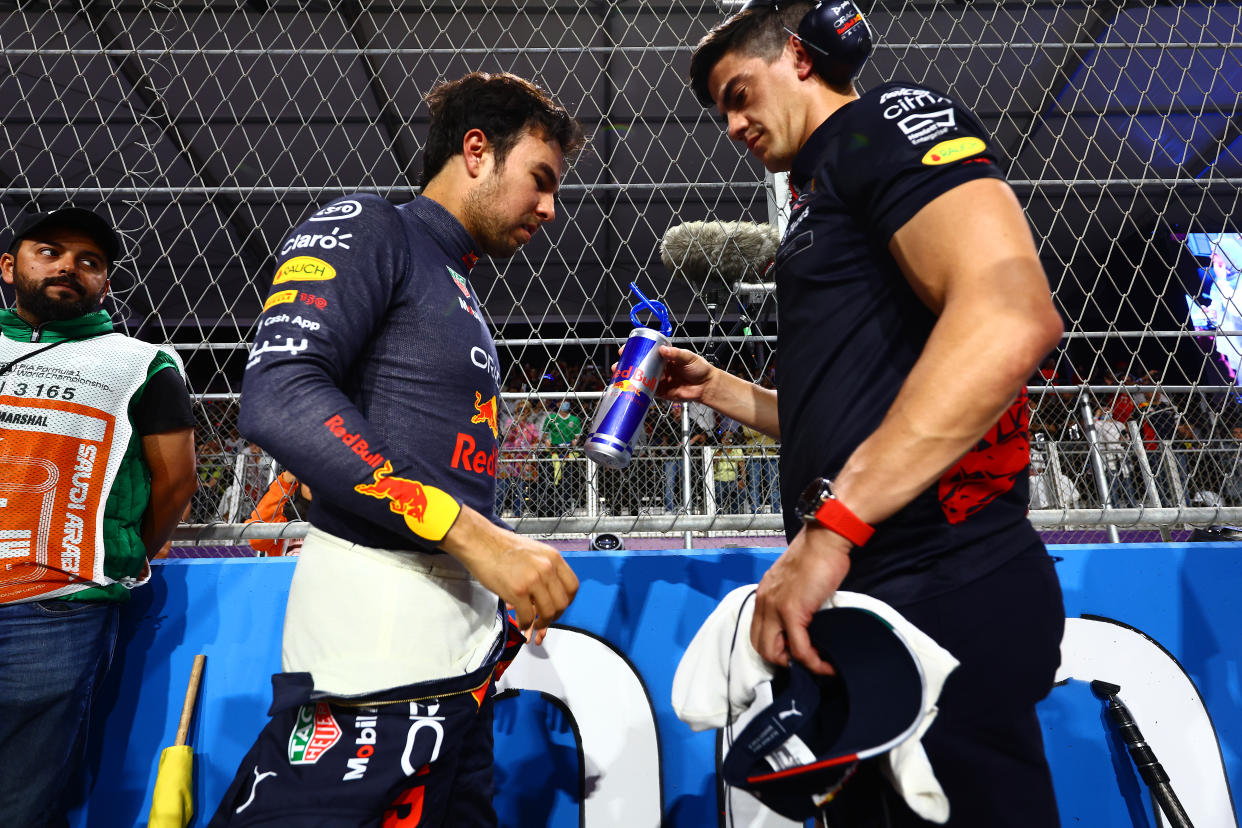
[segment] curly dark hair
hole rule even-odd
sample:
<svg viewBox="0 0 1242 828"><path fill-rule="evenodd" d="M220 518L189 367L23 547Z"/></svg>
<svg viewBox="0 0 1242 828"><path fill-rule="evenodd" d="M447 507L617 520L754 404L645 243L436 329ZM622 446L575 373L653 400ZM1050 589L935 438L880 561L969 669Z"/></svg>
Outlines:
<svg viewBox="0 0 1242 828"><path fill-rule="evenodd" d="M427 144L424 151L423 185L434 179L451 157L462 152L462 139L472 129L482 129L492 147L497 165L502 166L509 152L527 129L539 132L558 143L564 156L569 159L581 148L584 139L582 125L546 92L531 82L510 73L494 74L475 72L454 81L437 84L425 97L430 107L431 117Z"/></svg>

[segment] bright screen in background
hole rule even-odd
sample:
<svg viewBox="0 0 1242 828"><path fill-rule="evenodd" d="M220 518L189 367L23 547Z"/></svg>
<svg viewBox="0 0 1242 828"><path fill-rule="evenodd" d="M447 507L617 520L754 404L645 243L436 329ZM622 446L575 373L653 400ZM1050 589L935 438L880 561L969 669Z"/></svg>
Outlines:
<svg viewBox="0 0 1242 828"><path fill-rule="evenodd" d="M1242 328L1242 297L1239 293L1239 277L1242 270L1242 233L1187 233L1184 240L1187 249L1199 262L1200 285L1198 295L1186 295L1190 326L1198 330L1224 332L1213 336L1214 347L1228 365L1233 382L1239 385L1239 375L1242 371Z"/></svg>

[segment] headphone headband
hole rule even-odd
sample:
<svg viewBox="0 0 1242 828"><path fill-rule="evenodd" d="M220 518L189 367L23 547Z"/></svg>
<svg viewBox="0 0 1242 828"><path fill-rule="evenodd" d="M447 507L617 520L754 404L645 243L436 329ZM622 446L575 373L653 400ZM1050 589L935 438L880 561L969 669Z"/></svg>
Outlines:
<svg viewBox="0 0 1242 828"><path fill-rule="evenodd" d="M814 68L819 75L831 84L842 84L853 80L861 70L873 48L874 40L870 26L853 0L819 0L800 22L794 34L810 49ZM786 4L784 0L749 0L737 14L759 8L768 8L778 12Z"/></svg>

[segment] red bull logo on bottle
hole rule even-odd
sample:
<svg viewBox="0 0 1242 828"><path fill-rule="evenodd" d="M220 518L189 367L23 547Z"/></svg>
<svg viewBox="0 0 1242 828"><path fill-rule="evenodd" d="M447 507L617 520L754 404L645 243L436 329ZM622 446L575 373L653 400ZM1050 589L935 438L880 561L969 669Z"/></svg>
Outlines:
<svg viewBox="0 0 1242 828"><path fill-rule="evenodd" d="M660 346L672 344L666 335L649 328L637 327L630 334L610 384L602 399L592 422L590 434L585 443L584 452L595 462L610 468L625 468L631 459L633 440L642 424L663 371L664 361L659 352Z"/></svg>

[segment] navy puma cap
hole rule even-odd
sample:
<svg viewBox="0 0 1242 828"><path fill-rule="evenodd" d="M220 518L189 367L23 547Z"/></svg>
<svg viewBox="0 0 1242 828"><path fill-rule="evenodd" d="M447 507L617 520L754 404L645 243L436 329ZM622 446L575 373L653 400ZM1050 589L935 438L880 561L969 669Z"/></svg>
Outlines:
<svg viewBox="0 0 1242 828"><path fill-rule="evenodd" d="M817 676L798 663L778 670L772 681L773 702L750 721L733 740L722 765L722 775L730 785L751 792L770 809L790 819L803 820L817 816L823 806L841 792L861 760L880 755L913 736L924 719L928 689L921 662L904 637L879 615L861 608L839 607L817 611L808 628L812 644L837 673L832 676Z"/></svg>

